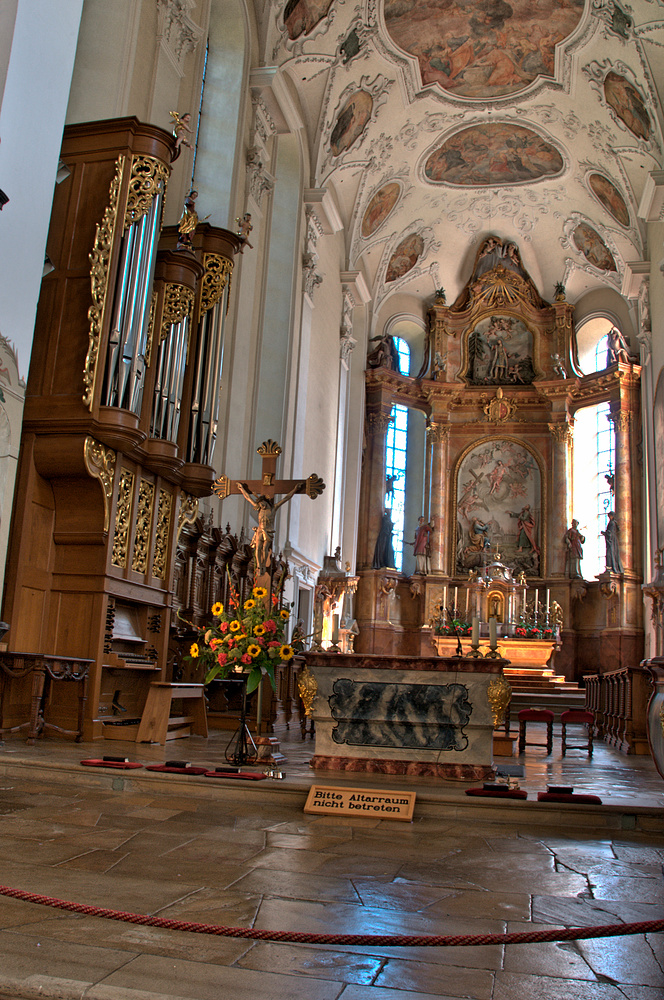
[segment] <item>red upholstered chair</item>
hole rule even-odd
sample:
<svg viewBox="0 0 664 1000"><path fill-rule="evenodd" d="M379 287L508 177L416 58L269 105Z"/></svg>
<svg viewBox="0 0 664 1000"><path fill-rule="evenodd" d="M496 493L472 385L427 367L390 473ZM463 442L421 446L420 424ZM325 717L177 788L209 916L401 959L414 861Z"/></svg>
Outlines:
<svg viewBox="0 0 664 1000"><path fill-rule="evenodd" d="M590 757L593 753L594 717L592 712L580 709L570 709L565 711L561 715L562 737L562 756L566 756L566 751L571 749L578 750L583 750L587 752ZM567 740L567 724L577 724L586 725L588 737L586 743L579 745L570 744Z"/></svg>
<svg viewBox="0 0 664 1000"><path fill-rule="evenodd" d="M548 756L552 753L553 747L553 727L554 715L552 711L544 709L523 709L518 712L519 729L518 754L525 753L525 746L537 746L546 748ZM546 724L546 743L528 741L526 728L528 722L537 722Z"/></svg>

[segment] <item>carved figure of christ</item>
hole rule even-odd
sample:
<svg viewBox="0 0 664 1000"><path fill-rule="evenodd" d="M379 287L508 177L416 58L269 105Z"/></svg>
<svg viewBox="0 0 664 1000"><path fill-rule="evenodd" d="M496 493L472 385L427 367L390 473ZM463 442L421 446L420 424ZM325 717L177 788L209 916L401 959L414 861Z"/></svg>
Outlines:
<svg viewBox="0 0 664 1000"><path fill-rule="evenodd" d="M232 480L225 476L220 476L212 486L212 492L222 499L230 495L241 494L255 510L258 523L254 533L254 545L256 561L256 577L260 578L266 575L272 561L275 512L295 495L304 493L313 500L325 490L325 483L316 473L303 480L276 480L276 461L282 450L273 440L264 443L256 450L262 459L261 480L248 481ZM274 499L284 493L279 500Z"/></svg>

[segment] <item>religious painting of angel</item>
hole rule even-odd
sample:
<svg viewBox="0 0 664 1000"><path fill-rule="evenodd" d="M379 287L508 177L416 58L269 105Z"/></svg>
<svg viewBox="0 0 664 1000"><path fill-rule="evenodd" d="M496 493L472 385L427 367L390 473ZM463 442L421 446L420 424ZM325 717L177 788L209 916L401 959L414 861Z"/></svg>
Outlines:
<svg viewBox="0 0 664 1000"><path fill-rule="evenodd" d="M395 280L404 275L414 267L422 253L424 248L423 238L418 234L411 234L400 243L392 255L388 264L385 281L390 282Z"/></svg>
<svg viewBox="0 0 664 1000"><path fill-rule="evenodd" d="M332 0L287 0L283 14L283 18L289 38L293 41L303 34L308 34L327 15L332 4Z"/></svg>
<svg viewBox="0 0 664 1000"><path fill-rule="evenodd" d="M373 106L373 99L367 91L360 89L350 95L338 115L330 139L331 152L336 156L353 145L362 133L370 118Z"/></svg>
<svg viewBox="0 0 664 1000"><path fill-rule="evenodd" d="M523 385L532 383L536 374L533 364L533 335L520 319L506 315L495 314L481 319L469 333L466 340L467 360L466 368L462 376L471 385Z"/></svg>
<svg viewBox="0 0 664 1000"><path fill-rule="evenodd" d="M572 237L575 245L583 254L589 263L601 270L616 272L617 268L613 255L601 237L592 227L585 223L580 223L575 227Z"/></svg>
<svg viewBox="0 0 664 1000"><path fill-rule="evenodd" d="M625 201L616 187L609 179L598 173L592 173L589 178L589 184L594 194L608 213L623 226L629 226L629 213Z"/></svg>
<svg viewBox="0 0 664 1000"><path fill-rule="evenodd" d="M496 439L481 443L470 450L459 463L456 479L456 516L457 526L456 573L488 565L496 551L500 552L502 561L516 571L534 575L539 574L541 551L541 475L539 465L531 452L516 442L506 439Z"/></svg>
<svg viewBox="0 0 664 1000"><path fill-rule="evenodd" d="M401 187L395 181L382 186L372 197L363 216L361 228L361 235L365 239L373 235L386 219L394 207L400 195Z"/></svg>
<svg viewBox="0 0 664 1000"><path fill-rule="evenodd" d="M634 135L647 140L652 132L652 123L642 97L637 88L623 76L610 71L604 81L604 92L607 102L614 110L617 115Z"/></svg>

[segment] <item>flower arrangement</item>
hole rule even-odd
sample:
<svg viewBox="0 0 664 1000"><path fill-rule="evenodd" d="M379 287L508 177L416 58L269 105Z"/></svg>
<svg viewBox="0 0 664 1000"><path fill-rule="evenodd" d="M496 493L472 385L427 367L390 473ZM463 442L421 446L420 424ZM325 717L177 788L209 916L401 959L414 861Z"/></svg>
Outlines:
<svg viewBox="0 0 664 1000"><path fill-rule="evenodd" d="M434 622L434 634L446 636L468 636L472 635L472 624L454 618L452 621L445 623L439 620Z"/></svg>
<svg viewBox="0 0 664 1000"><path fill-rule="evenodd" d="M269 598L266 588L254 587L250 598L241 603L237 594L230 594L228 610L219 601L211 607L213 623L198 630L198 639L192 643L187 660L202 664L205 669L205 683L224 678L230 673L248 673L247 693L254 691L265 674L275 689L274 665L289 661L299 649L303 648L303 638L295 633L290 643L285 641L286 631L291 614L290 607L278 607L279 602L276 594Z"/></svg>
<svg viewBox="0 0 664 1000"><path fill-rule="evenodd" d="M525 638L537 640L551 640L555 638L555 631L550 628L541 628L535 625L531 626L522 626L515 627L514 633L516 638Z"/></svg>

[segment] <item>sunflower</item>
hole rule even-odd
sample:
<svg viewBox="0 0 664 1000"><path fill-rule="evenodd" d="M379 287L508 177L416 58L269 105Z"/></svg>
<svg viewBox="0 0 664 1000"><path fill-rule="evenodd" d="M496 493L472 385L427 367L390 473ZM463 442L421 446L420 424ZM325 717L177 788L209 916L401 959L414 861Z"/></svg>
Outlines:
<svg viewBox="0 0 664 1000"><path fill-rule="evenodd" d="M251 643L247 648L247 652L252 658L256 658L261 653L261 649L258 645Z"/></svg>
<svg viewBox="0 0 664 1000"><path fill-rule="evenodd" d="M294 655L293 647L287 644L283 644L279 650L279 655L282 660L287 661L291 659Z"/></svg>
<svg viewBox="0 0 664 1000"><path fill-rule="evenodd" d="M289 611L285 609L282 609L279 613L281 619L286 620L290 617Z"/></svg>
<svg viewBox="0 0 664 1000"><path fill-rule="evenodd" d="M265 634L266 630L263 624L260 623L255 626L253 630L255 636L261 636Z"/></svg>
<svg viewBox="0 0 664 1000"><path fill-rule="evenodd" d="M245 610L249 610L255 607L256 602L252 599L248 599L244 604L244 608Z"/></svg>
<svg viewBox="0 0 664 1000"><path fill-rule="evenodd" d="M223 613L224 610L222 602L217 602L211 607L211 612L214 617L220 617Z"/></svg>
<svg viewBox="0 0 664 1000"><path fill-rule="evenodd" d="M193 658L198 658L199 654L199 648L197 643L193 643L190 648L190 656Z"/></svg>
<svg viewBox="0 0 664 1000"><path fill-rule="evenodd" d="M264 599L267 595L267 590L263 587L254 587L252 591L253 596L259 599Z"/></svg>
<svg viewBox="0 0 664 1000"><path fill-rule="evenodd" d="M234 620L230 622L230 628L231 632L237 632L241 629L241 625L240 621L236 620Z"/></svg>

